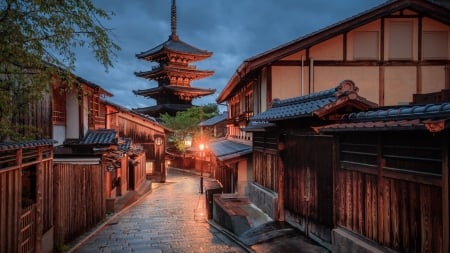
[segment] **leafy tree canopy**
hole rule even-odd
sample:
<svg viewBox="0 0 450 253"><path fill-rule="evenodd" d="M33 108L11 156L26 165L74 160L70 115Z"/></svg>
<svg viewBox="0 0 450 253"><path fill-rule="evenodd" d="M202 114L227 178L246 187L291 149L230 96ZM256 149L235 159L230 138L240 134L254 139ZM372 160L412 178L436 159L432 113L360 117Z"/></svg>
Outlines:
<svg viewBox="0 0 450 253"><path fill-rule="evenodd" d="M85 47L90 49L97 60L107 68L112 66L112 59L120 47L109 38L107 29L101 24L100 20L109 20L113 14L95 7L91 0L80 1L76 0L2 0L0 4L0 140L11 139L19 139L24 136L18 135L19 130L27 127L24 119L18 116L25 114L30 110L30 106L41 99L51 80L56 76L67 83L71 82L71 73L74 69L76 58L75 49Z"/></svg>
<svg viewBox="0 0 450 253"><path fill-rule="evenodd" d="M186 149L184 139L189 135L193 138L194 142L202 137L207 138L207 136L200 136L200 133L198 125L199 123L215 116L219 114L219 112L217 104L209 104L197 107L192 107L185 111L177 112L175 116L171 116L166 113L161 115L161 120L163 125L170 129L174 130L174 134L172 137L174 144L178 150L183 151Z"/></svg>

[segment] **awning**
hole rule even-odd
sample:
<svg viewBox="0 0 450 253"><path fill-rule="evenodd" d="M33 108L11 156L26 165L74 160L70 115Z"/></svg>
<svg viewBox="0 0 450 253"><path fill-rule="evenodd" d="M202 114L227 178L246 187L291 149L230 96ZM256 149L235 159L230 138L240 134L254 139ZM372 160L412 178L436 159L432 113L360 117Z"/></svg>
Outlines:
<svg viewBox="0 0 450 253"><path fill-rule="evenodd" d="M228 140L222 140L214 142L213 142L209 144L211 152L215 155L217 159L223 162L229 160L237 158L252 153L252 147L253 146L242 143L234 141Z"/></svg>

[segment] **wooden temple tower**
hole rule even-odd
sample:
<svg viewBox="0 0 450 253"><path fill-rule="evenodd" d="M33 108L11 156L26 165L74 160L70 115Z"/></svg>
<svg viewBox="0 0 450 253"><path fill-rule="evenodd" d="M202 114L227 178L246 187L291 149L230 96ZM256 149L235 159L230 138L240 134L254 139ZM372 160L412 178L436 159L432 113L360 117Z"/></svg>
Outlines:
<svg viewBox="0 0 450 253"><path fill-rule="evenodd" d="M191 81L193 80L205 78L212 75L215 71L203 70L199 70L194 66L189 64L201 60L211 57L212 53L192 46L179 39L176 30L176 7L175 0L172 0L171 13L171 34L168 40L161 44L153 48L135 55L139 59L159 63L149 71L140 72L136 72L135 75L149 80L154 80L158 83L157 87L143 90L133 90L134 94L155 99L156 105L143 108L137 108L132 110L157 118L161 117L160 114L167 113L173 116L176 112L186 110L192 106L192 99L215 93L215 89L206 89L191 87Z"/></svg>

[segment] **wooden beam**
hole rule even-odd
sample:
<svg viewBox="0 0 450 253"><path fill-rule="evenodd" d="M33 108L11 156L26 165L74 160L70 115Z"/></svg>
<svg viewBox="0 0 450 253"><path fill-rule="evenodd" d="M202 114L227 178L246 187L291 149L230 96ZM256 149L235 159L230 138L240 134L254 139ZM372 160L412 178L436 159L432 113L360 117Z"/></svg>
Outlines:
<svg viewBox="0 0 450 253"><path fill-rule="evenodd" d="M450 224L449 219L450 221L449 200L450 200L449 195L449 182L450 178L449 167L449 158L448 160L449 152L449 143L448 141L449 137L447 132L442 139L442 203L443 237L443 252L450 252L450 246L449 240L450 234L449 230Z"/></svg>

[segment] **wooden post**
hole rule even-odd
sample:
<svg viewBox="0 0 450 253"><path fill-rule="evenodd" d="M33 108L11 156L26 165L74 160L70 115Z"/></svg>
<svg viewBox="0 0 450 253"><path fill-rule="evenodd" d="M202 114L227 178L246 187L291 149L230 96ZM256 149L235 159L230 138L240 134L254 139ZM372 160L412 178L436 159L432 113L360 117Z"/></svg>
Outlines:
<svg viewBox="0 0 450 253"><path fill-rule="evenodd" d="M449 182L450 178L449 167L449 162L448 158L449 154L449 144L448 139L449 137L447 132L442 139L442 202L442 206L443 212L442 210L443 230L443 252L450 252L449 238L450 236L449 228L450 224L449 219L450 221L449 215L450 217L449 208Z"/></svg>
<svg viewBox="0 0 450 253"><path fill-rule="evenodd" d="M281 221L285 221L284 202L284 165L282 160L280 156L278 155L277 154L278 159L277 160L279 170L278 171L278 220Z"/></svg>

